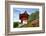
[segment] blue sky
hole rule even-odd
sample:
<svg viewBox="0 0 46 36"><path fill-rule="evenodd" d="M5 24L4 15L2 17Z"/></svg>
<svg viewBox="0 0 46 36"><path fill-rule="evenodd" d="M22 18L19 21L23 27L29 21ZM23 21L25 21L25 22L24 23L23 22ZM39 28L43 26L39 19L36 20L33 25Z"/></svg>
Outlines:
<svg viewBox="0 0 46 36"><path fill-rule="evenodd" d="M29 15L31 15L29 14L36 12L34 11L39 11L39 9L37 8L13 8L13 21L15 22L19 21L19 16L20 12L21 14L25 12L26 10Z"/></svg>

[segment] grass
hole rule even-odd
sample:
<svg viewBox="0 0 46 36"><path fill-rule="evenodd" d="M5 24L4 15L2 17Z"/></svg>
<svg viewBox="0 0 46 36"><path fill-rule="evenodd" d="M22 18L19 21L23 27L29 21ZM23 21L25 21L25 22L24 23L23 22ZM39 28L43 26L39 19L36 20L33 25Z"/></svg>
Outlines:
<svg viewBox="0 0 46 36"><path fill-rule="evenodd" d="M35 23L38 23L33 20L33 21L28 21L28 23L23 25L23 26L22 23L19 22L13 22L13 28L22 28L22 27L39 27L39 23L38 24L35 24ZM35 25L32 25L33 23L32 22L36 22L34 23ZM21 24L19 25L19 24ZM21 25L21 26L20 26Z"/></svg>

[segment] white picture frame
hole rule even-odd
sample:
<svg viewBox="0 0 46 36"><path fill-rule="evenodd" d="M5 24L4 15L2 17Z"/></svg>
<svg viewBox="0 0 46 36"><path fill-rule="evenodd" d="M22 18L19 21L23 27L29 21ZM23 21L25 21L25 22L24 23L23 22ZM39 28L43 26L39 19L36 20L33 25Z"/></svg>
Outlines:
<svg viewBox="0 0 46 36"><path fill-rule="evenodd" d="M40 3L28 2L23 2L11 1L6 1L6 10L5 14L6 18L5 16L6 21L5 19L6 25L6 35L13 35L16 34L14 35L21 34L31 34L40 33L44 33L45 31L45 4L44 3ZM23 8L21 7L26 8L39 8L39 13L40 11L39 15L40 19L39 20L39 27L32 27L20 28L13 28L13 6L15 8L19 7L17 8ZM25 5L25 6L24 7L24 5Z"/></svg>

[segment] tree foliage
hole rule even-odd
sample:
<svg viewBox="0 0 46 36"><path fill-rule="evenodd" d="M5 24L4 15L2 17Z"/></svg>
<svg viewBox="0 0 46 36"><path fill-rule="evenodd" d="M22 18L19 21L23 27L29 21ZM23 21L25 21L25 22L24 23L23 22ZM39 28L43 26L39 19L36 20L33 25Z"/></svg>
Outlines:
<svg viewBox="0 0 46 36"><path fill-rule="evenodd" d="M31 21L37 19L39 19L39 11L35 11L37 12L30 14L29 19Z"/></svg>
<svg viewBox="0 0 46 36"><path fill-rule="evenodd" d="M36 12L29 15L28 24L27 26L33 27L35 25L32 25L32 21L37 20L35 19L39 19L39 11L34 11Z"/></svg>
<svg viewBox="0 0 46 36"><path fill-rule="evenodd" d="M18 25L18 22L13 22L13 26L14 28L18 27L19 23Z"/></svg>

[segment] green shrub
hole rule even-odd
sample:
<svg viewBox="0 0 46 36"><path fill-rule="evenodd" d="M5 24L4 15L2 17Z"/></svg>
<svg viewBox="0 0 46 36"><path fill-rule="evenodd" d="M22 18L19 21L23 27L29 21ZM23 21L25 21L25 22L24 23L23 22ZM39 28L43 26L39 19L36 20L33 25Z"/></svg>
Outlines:
<svg viewBox="0 0 46 36"><path fill-rule="evenodd" d="M18 26L18 22L13 22L13 28L19 27Z"/></svg>

